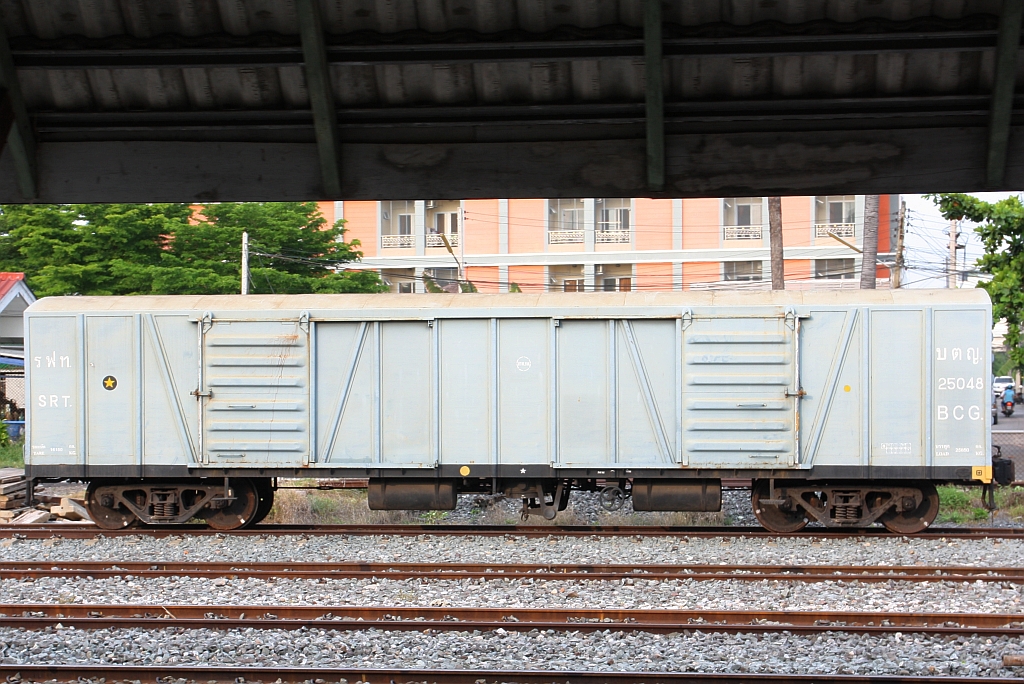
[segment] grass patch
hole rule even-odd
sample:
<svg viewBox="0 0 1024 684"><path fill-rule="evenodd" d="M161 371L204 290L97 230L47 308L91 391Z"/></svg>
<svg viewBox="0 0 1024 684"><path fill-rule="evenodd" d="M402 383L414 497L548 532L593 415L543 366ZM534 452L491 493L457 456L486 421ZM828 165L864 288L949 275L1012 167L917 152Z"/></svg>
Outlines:
<svg viewBox="0 0 1024 684"><path fill-rule="evenodd" d="M960 524L970 522L981 522L989 519L989 512L984 506L981 496L982 490L978 488L963 488L949 485L937 486L940 502L940 508L938 516L938 522L948 522ZM997 505L1001 510L1006 508L1000 501L1000 498L1005 498L1005 487L997 490L996 501ZM1024 497L1022 497L1020 505L1024 506Z"/></svg>
<svg viewBox="0 0 1024 684"><path fill-rule="evenodd" d="M20 468L24 467L23 454L23 443L17 443L0 446L0 467L13 467Z"/></svg>
<svg viewBox="0 0 1024 684"><path fill-rule="evenodd" d="M370 511L367 505L365 490L341 490L323 491L299 489L280 489L275 492L274 506L264 523L289 524L399 524L403 523L416 524L423 522L414 514L402 511Z"/></svg>

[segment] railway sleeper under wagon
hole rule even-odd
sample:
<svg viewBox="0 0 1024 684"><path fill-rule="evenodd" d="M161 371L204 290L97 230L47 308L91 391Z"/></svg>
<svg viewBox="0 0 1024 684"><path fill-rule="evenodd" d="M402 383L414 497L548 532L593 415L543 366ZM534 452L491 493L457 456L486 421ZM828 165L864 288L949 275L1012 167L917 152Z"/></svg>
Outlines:
<svg viewBox="0 0 1024 684"><path fill-rule="evenodd" d="M461 494L485 493L523 500L522 514L553 518L568 506L573 491L598 491L602 506L614 511L630 499L636 511L720 511L722 479L751 479L753 512L765 527L782 533L815 522L833 528L878 524L909 534L927 527L939 512L935 484L987 485L1013 480L1012 463L993 457L989 422L991 304L983 290L867 292L621 293L514 295L329 295L44 298L26 310L27 422L26 474L32 481L76 479L88 482L88 507L99 525L110 528L203 520L219 530L253 525L270 513L277 478L368 478L368 505L373 509L452 510Z"/></svg>

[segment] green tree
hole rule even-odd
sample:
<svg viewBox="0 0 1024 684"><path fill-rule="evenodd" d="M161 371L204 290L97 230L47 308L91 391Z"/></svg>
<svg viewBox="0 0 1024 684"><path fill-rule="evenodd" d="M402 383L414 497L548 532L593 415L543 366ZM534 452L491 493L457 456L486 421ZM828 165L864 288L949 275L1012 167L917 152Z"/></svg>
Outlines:
<svg viewBox="0 0 1024 684"><path fill-rule="evenodd" d="M191 211L186 204L108 204L103 205L5 205L0 208L0 270L26 272L29 285L37 295L92 294L98 295L131 294L136 291L123 281L112 265L123 262L142 268L160 264L168 236L187 223Z"/></svg>
<svg viewBox="0 0 1024 684"><path fill-rule="evenodd" d="M949 220L967 220L977 224L975 231L983 242L985 253L977 262L981 271L992 276L991 280L978 285L986 290L992 299L994 320L1006 319L1008 326L1005 341L1013 367L1024 368L1024 350L1021 346L1021 326L1024 321L1024 205L1020 196L1013 196L994 203L989 203L967 194L938 194L929 196L935 203L944 217Z"/></svg>
<svg viewBox="0 0 1024 684"><path fill-rule="evenodd" d="M196 212L185 204L120 205L13 205L0 207L0 269L26 271L29 284L39 295L70 294L219 294L240 292L241 232L249 231L251 250L251 293L312 293L378 292L385 289L375 271L335 271L333 267L359 260L358 241L344 242L343 221L329 227L314 203L227 203L209 205Z"/></svg>

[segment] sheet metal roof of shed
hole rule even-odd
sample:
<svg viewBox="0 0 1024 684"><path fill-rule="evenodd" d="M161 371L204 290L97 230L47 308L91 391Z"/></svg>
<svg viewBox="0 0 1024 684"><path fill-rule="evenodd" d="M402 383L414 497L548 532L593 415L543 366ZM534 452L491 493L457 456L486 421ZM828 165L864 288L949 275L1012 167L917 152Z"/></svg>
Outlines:
<svg viewBox="0 0 1024 684"><path fill-rule="evenodd" d="M382 145L644 140L643 0L318 0L325 33L331 82L343 142ZM674 0L663 3L666 134L708 134L704 149L713 150L719 136L734 133L777 133L954 127L984 129L988 121L1000 0ZM311 143L315 140L294 3L288 0L0 0L0 16L10 39L19 80L41 142L128 141ZM676 187L677 195L730 190L750 181L722 178L730 171L710 172L709 182ZM387 158L405 172L442 154L401 151ZM432 197L488 196L489 188L473 190L472 179L486 174L475 168L465 174L471 189ZM797 193L810 185L808 179L779 177L779 183ZM824 180L836 186L865 174L858 169ZM675 173L699 175L707 162L699 160ZM633 175L634 160L619 160L618 176ZM567 181L551 191L566 197L579 190ZM582 185L615 185L599 173ZM531 181L510 175L501 179L510 187ZM411 187L390 197L427 196ZM893 152L853 151L886 160ZM195 199L225 198L223 189ZM497 166L501 155L483 155ZM782 146L766 155L786 155ZM377 188L396 181L384 177Z"/></svg>
<svg viewBox="0 0 1024 684"><path fill-rule="evenodd" d="M320 0L334 93L342 128L360 139L415 142L424 138L424 130L384 131L382 124L449 125L431 140L458 139L466 123L561 122L573 116L599 124L637 124L643 117L642 1L638 0ZM278 0L0 0L0 12L10 37L21 84L43 140L128 139L313 140L294 4ZM860 115L903 113L985 115L991 82L999 0L810 0L682 0L663 3L668 117L699 118L686 126L721 126L743 114L765 116L785 102L816 116L848 114L855 99ZM501 137L537 138L540 132L505 131ZM902 40L872 41L885 34Z"/></svg>

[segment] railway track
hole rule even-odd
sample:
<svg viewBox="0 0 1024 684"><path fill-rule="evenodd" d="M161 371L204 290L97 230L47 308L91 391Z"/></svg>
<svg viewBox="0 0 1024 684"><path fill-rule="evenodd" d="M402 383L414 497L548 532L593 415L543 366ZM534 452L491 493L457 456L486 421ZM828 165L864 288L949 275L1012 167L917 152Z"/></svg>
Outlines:
<svg viewBox="0 0 1024 684"><path fill-rule="evenodd" d="M1024 567L918 566L766 565L698 564L501 564L454 563L292 562L287 563L175 562L36 561L0 562L0 579L20 580L51 577L88 579L131 576L140 578L171 577L294 579L378 579L505 580L509 579L609 581L650 580L729 580L752 581L776 580L810 582L843 581L878 582L898 581L919 582L990 582L1024 584Z"/></svg>
<svg viewBox="0 0 1024 684"><path fill-rule="evenodd" d="M250 629L295 629L308 628L351 630L375 629L393 631L492 631L500 628L509 631L549 630L583 632L607 630L670 633L687 631L742 633L778 633L821 634L831 632L873 634L918 633L926 634L1004 636L1024 637L1024 614L898 613L831 611L731 611L624 609L297 606L268 605L252 606L188 605L0 604L0 626L33 630L59 627L81 629L127 628Z"/></svg>
<svg viewBox="0 0 1024 684"><path fill-rule="evenodd" d="M25 525L0 525L0 538L40 538L61 537L69 539L139 535L157 537L188 535L201 536L229 535L234 536L291 535L419 536L426 535L547 537L554 536L589 537L646 536L708 538L712 537L785 538L892 538L898 536L881 527L854 529L810 528L787 534L770 532L760 527L725 526L721 527L627 526L492 525L414 525L392 524L368 525L260 525L247 529L224 531L213 530L201 525L151 526L114 530L102 530L90 524L72 523L52 523ZM1024 528L948 528L934 527L913 535L918 538L975 539L981 538L1002 539L1024 539Z"/></svg>
<svg viewBox="0 0 1024 684"><path fill-rule="evenodd" d="M497 684L513 682L520 684L860 684L923 684L927 682L946 684L1006 684L1001 678L892 676L864 675L721 674L596 671L480 670L436 670L305 667L196 666L38 665L0 665L0 677L10 678L18 674L21 682L75 682L104 679L109 684L120 681L159 684L174 680L207 684L235 684L239 682L279 682L283 684L301 684L307 682L337 682L342 679L370 684L404 684L416 682L442 682L446 684Z"/></svg>

